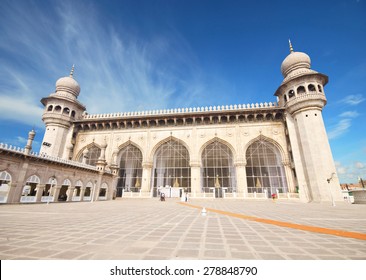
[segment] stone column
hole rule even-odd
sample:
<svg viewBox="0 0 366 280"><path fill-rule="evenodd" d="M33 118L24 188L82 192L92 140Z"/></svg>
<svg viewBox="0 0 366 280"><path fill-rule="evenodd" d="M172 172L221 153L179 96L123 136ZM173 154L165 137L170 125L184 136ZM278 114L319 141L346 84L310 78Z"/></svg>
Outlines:
<svg viewBox="0 0 366 280"><path fill-rule="evenodd" d="M51 194L53 197L53 202L58 202L58 199L61 188L61 186L53 185L52 189L51 190Z"/></svg>
<svg viewBox="0 0 366 280"><path fill-rule="evenodd" d="M248 193L247 183L246 172L246 164L247 164L246 160L242 159L243 160L239 160L234 163L236 169L237 185L237 193L238 197L242 197L246 198Z"/></svg>
<svg viewBox="0 0 366 280"><path fill-rule="evenodd" d="M66 191L67 197L67 201L69 201L67 202L72 201L72 197L74 196L74 192L75 186L69 186L67 192Z"/></svg>
<svg viewBox="0 0 366 280"><path fill-rule="evenodd" d="M44 185L38 184L36 188L36 202L41 202L42 195L44 190L46 186Z"/></svg>
<svg viewBox="0 0 366 280"><path fill-rule="evenodd" d="M16 196L17 188L17 183L14 183L12 182L8 184L9 186L8 196L7 199L7 203L18 203L20 201L20 197L19 195L19 199L17 195Z"/></svg>
<svg viewBox="0 0 366 280"><path fill-rule="evenodd" d="M83 187L80 187L80 201L83 201L84 196L86 187L85 186L81 186Z"/></svg>
<svg viewBox="0 0 366 280"><path fill-rule="evenodd" d="M195 198L196 194L201 193L200 183L201 181L201 166L200 162L196 161L197 162L190 162L191 172L191 196Z"/></svg>
<svg viewBox="0 0 366 280"><path fill-rule="evenodd" d="M294 179L292 175L292 172L291 165L290 161L284 161L282 162L284 169L285 173L288 187L288 192L293 193L295 193Z"/></svg>
<svg viewBox="0 0 366 280"><path fill-rule="evenodd" d="M144 192L149 192L152 186L150 186L152 169L153 165L153 163L151 162L143 162L142 164L143 170L142 174L141 191Z"/></svg>

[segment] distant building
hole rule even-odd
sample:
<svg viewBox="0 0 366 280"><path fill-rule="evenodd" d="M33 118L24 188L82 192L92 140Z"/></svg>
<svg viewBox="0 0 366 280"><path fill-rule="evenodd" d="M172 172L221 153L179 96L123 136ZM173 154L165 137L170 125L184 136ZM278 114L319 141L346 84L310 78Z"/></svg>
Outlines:
<svg viewBox="0 0 366 280"><path fill-rule="evenodd" d="M46 128L39 156L29 154L31 139L27 149L16 152L11 148L0 145L0 174L3 202L19 202L25 196L34 198L27 200L40 201L48 195L53 181L58 193L54 196L61 199L60 193L70 201L89 199L111 199L115 197L155 197L163 193L168 197L177 197L189 192L189 198L234 198L257 199L270 198L273 193L280 198L295 198L305 202L343 200L337 175L322 117L322 110L326 103L324 88L328 81L328 77L311 69L309 56L301 52L294 52L290 43L290 54L282 61L281 69L284 79L275 93L278 102L201 107L122 113L88 114L85 106L77 100L81 90L71 71L70 76L61 78L56 83L56 91L41 100L45 108L42 118Z"/></svg>

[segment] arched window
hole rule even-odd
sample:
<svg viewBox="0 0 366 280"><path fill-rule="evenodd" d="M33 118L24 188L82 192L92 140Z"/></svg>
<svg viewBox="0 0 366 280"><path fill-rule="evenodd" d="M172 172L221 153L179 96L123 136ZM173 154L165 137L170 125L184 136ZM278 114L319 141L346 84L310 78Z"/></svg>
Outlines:
<svg viewBox="0 0 366 280"><path fill-rule="evenodd" d="M297 88L297 93L298 95L303 94L306 92L305 87L303 86L301 86Z"/></svg>
<svg viewBox="0 0 366 280"><path fill-rule="evenodd" d="M141 151L135 146L131 144L122 149L120 157L120 162L119 167L117 189L117 197L120 197L122 194L122 190L129 191L133 191L137 192L141 190L142 168L142 160L143 160Z"/></svg>
<svg viewBox="0 0 366 280"><path fill-rule="evenodd" d="M70 111L70 109L66 107L63 109L63 114L68 115L69 115Z"/></svg>
<svg viewBox="0 0 366 280"><path fill-rule="evenodd" d="M309 84L308 87L309 92L313 92L312 93L316 92L316 89L314 85L313 84Z"/></svg>
<svg viewBox="0 0 366 280"><path fill-rule="evenodd" d="M272 194L276 193L277 189L281 193L287 192L287 183L283 165L281 159L280 152L276 146L265 140L262 139L255 142L248 147L246 154L246 162L247 160L246 170L248 190L249 193L263 193L266 189L268 197Z"/></svg>
<svg viewBox="0 0 366 280"><path fill-rule="evenodd" d="M295 94L294 90L290 90L288 93L288 95L289 99L290 99L295 96Z"/></svg>
<svg viewBox="0 0 366 280"><path fill-rule="evenodd" d="M101 154L101 149L95 145L91 145L93 146L86 148L88 151L86 155L86 159L85 163L89 165L96 166L97 161ZM79 158L79 162L83 162L83 157L84 155L83 152ZM84 150L85 152L85 149Z"/></svg>
<svg viewBox="0 0 366 280"><path fill-rule="evenodd" d="M318 87L319 92L322 92L322 88L319 84Z"/></svg>
<svg viewBox="0 0 366 280"><path fill-rule="evenodd" d="M1 171L0 174L0 203L6 203L7 201L8 193L10 189L9 183L12 181L11 175L6 171Z"/></svg>
<svg viewBox="0 0 366 280"><path fill-rule="evenodd" d="M53 110L53 106L51 104L49 107L48 105L47 111L52 111Z"/></svg>
<svg viewBox="0 0 366 280"><path fill-rule="evenodd" d="M74 118L75 118L75 113L74 109L71 113L71 117Z"/></svg>
<svg viewBox="0 0 366 280"><path fill-rule="evenodd" d="M75 184L75 188L74 190L73 197L79 197L81 194L81 189L83 186L83 184L81 180L78 180Z"/></svg>
<svg viewBox="0 0 366 280"><path fill-rule="evenodd" d="M1 184L2 183L7 183L11 182L12 178L10 174L6 171L2 171L1 173L0 171L0 186Z"/></svg>
<svg viewBox="0 0 366 280"><path fill-rule="evenodd" d="M54 110L56 111L54 112L60 112L61 110L61 106L57 105L59 106L56 106Z"/></svg>
<svg viewBox="0 0 366 280"><path fill-rule="evenodd" d="M103 182L105 183L102 183L102 184L99 191L99 197L101 197L105 198L107 195L108 186L107 183Z"/></svg>
<svg viewBox="0 0 366 280"><path fill-rule="evenodd" d="M37 186L40 182L40 178L36 175L32 175L26 180L26 184L23 188L22 195L27 196L35 196L36 194L36 188Z"/></svg>
<svg viewBox="0 0 366 280"><path fill-rule="evenodd" d="M155 197L158 193L158 189L160 190L164 188L169 191L168 195L174 196L178 196L182 193L180 191L182 187L186 192L190 192L190 159L188 150L180 143L175 140L169 140L158 148L154 156L153 165L153 175L152 177L153 193ZM173 190L169 189L173 186Z"/></svg>
<svg viewBox="0 0 366 280"><path fill-rule="evenodd" d="M233 157L232 152L229 147L219 141L215 141L210 144L203 150L202 157L202 161L201 176L202 180L201 185L203 192L215 192L215 197L222 197L222 192L223 188L226 192L232 192L236 191L236 177L235 170L233 162Z"/></svg>

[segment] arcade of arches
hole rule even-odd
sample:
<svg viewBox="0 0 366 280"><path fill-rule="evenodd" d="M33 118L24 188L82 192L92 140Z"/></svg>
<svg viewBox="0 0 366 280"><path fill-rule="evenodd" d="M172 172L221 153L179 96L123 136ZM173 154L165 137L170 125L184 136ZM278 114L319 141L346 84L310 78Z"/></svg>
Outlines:
<svg viewBox="0 0 366 280"><path fill-rule="evenodd" d="M192 191L190 156L188 149L180 142L174 139L170 139L160 145L156 150L153 156L149 191L152 192L153 196L158 196L161 192L169 190L169 196L182 196L182 191L191 193ZM284 193L288 192L287 180L282 157L279 149L272 143L264 139L260 139L253 142L247 149L245 153L246 163L246 179L247 193L251 194L255 193L262 194L267 197L274 193ZM225 194L232 194L238 192L238 181L236 169L233 153L230 147L218 140L214 140L205 146L200 157L200 188L198 191L202 193L210 193L217 197L221 197ZM140 192L142 187L144 157L142 152L139 148L132 144L128 144L119 151L117 159L118 165L118 176L116 190L117 197L123 196L123 192ZM92 147L94 156L100 154L97 147ZM89 156L89 160L96 162L97 158Z"/></svg>

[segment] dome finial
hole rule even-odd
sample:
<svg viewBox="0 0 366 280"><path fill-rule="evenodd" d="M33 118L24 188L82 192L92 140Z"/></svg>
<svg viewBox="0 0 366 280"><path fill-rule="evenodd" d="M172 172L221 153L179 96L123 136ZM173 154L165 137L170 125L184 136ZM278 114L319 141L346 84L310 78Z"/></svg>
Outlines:
<svg viewBox="0 0 366 280"><path fill-rule="evenodd" d="M73 63L72 68L70 72L70 77L73 78L74 69L75 67Z"/></svg>
<svg viewBox="0 0 366 280"><path fill-rule="evenodd" d="M293 53L294 52L293 47L289 38L289 43L290 53Z"/></svg>

